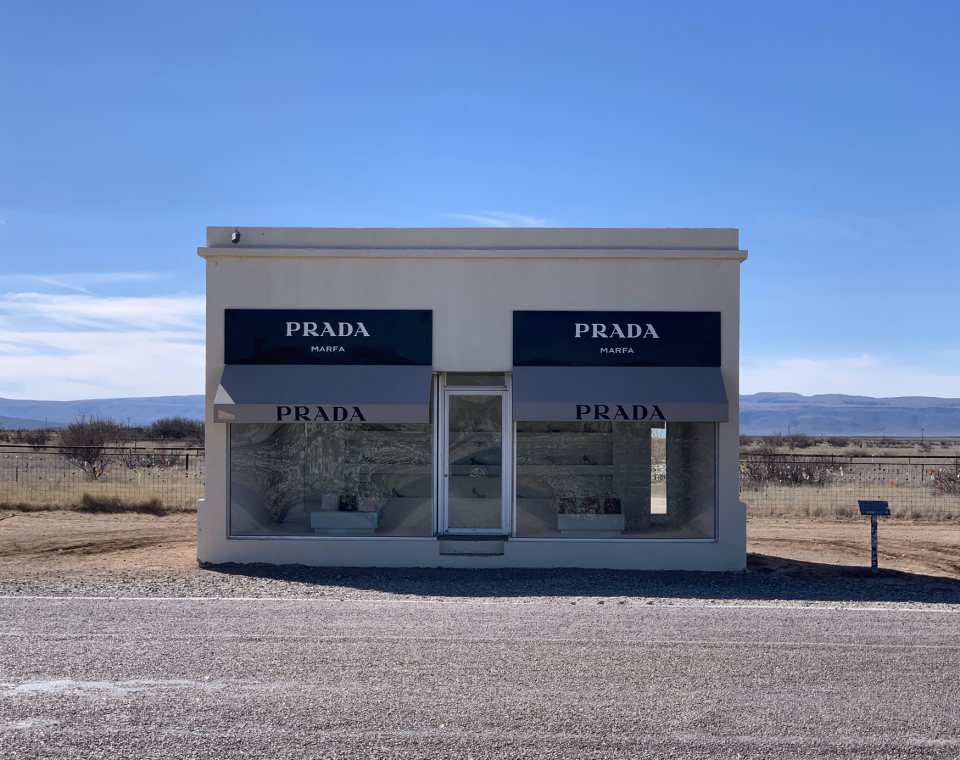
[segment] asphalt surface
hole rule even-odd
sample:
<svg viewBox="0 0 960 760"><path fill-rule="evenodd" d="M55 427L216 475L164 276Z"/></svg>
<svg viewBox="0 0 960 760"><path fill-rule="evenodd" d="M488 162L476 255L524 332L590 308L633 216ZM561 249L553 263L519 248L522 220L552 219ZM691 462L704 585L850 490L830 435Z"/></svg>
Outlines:
<svg viewBox="0 0 960 760"><path fill-rule="evenodd" d="M674 574L618 576L599 574L397 574L335 574L325 571L310 584L285 578L210 573L204 598L160 594L171 586L75 582L5 585L0 603L0 758L619 758L960 757L960 608L955 583L940 590L953 599L807 601L756 600L766 587L758 579ZM671 597L599 593L618 590L613 576L670 588ZM705 595L700 584L741 584L739 599ZM877 586L866 597L890 597ZM822 597L849 596L842 588ZM458 594L448 585L459 576ZM567 585L566 596L550 584Z"/></svg>

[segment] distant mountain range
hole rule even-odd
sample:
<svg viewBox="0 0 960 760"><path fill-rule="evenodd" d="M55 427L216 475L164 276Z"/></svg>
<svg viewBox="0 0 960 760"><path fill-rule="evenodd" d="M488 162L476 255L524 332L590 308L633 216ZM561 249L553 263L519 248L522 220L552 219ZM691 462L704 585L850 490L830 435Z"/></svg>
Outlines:
<svg viewBox="0 0 960 760"><path fill-rule="evenodd" d="M758 393L740 396L740 433L751 435L766 435L772 432L788 432L801 431L811 435L898 436L908 437L933 436L960 436L960 399L928 397L903 397L879 398L833 394L808 396L792 393Z"/></svg>
<svg viewBox="0 0 960 760"><path fill-rule="evenodd" d="M919 437L922 431L925 436L960 436L960 400L929 397L876 398L835 394L808 396L792 393L760 393L740 396L740 432L749 435L765 435L774 432L802 431L812 435L875 435ZM79 413L102 415L133 424L149 424L159 418L178 415L198 419L204 417L204 397L200 395L65 401L48 401L0 399L0 427L7 429L36 429L44 426L61 427L75 420Z"/></svg>
<svg viewBox="0 0 960 760"><path fill-rule="evenodd" d="M0 398L0 427L7 429L35 429L45 427L61 427L74 421L80 413L110 417L122 423L145 425L163 417L182 416L195 419L204 418L204 395L199 395L59 401L18 400Z"/></svg>

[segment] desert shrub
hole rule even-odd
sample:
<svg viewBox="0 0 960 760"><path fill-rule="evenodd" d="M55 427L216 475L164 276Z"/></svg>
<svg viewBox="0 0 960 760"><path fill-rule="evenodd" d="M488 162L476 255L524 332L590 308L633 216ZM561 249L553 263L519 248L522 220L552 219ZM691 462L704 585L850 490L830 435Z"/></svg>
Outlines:
<svg viewBox="0 0 960 760"><path fill-rule="evenodd" d="M30 512L55 511L63 509L62 505L54 503L39 503L8 500L0 500L0 510L9 510L19 512Z"/></svg>
<svg viewBox="0 0 960 760"><path fill-rule="evenodd" d="M71 423L61 432L60 439L59 452L91 478L96 479L103 475L111 461L111 456L107 454L106 449L109 445L117 443L121 427L115 420L97 415L87 416L81 413L75 422Z"/></svg>
<svg viewBox="0 0 960 760"><path fill-rule="evenodd" d="M74 510L79 512L113 514L131 512L161 516L168 514L174 510L165 508L160 500L155 497L137 502L128 502L116 496L92 495L84 492L80 503L73 506Z"/></svg>
<svg viewBox="0 0 960 760"><path fill-rule="evenodd" d="M925 452L932 451L933 445L930 441L926 440L922 440L918 445L919 449Z"/></svg>
<svg viewBox="0 0 960 760"><path fill-rule="evenodd" d="M147 429L142 426L134 425L120 425L118 433L118 440L123 443L132 443L136 441L141 441L147 438Z"/></svg>
<svg viewBox="0 0 960 760"><path fill-rule="evenodd" d="M120 459L128 469L137 470L189 465L189 454L149 449L139 449L135 451L125 452Z"/></svg>
<svg viewBox="0 0 960 760"><path fill-rule="evenodd" d="M844 448L851 444L851 438L836 436L827 438L827 442L830 446L838 448Z"/></svg>
<svg viewBox="0 0 960 760"><path fill-rule="evenodd" d="M14 436L15 442L29 445L37 449L41 448L49 442L50 436L50 431L46 429L38 429L36 430L17 430Z"/></svg>
<svg viewBox="0 0 960 760"><path fill-rule="evenodd" d="M157 420L145 431L147 436L154 440L171 440L197 442L202 441L204 436L204 424L202 420L193 419L182 416L176 416Z"/></svg>
<svg viewBox="0 0 960 760"><path fill-rule="evenodd" d="M960 459L951 464L944 467L936 467L932 474L930 481L933 494L956 495L960 494Z"/></svg>
<svg viewBox="0 0 960 760"><path fill-rule="evenodd" d="M769 435L764 437L764 444L774 447L782 447L784 444L784 437L782 432L774 432Z"/></svg>
<svg viewBox="0 0 960 760"><path fill-rule="evenodd" d="M746 447L751 445L754 443L754 439L750 436L741 434L739 437L739 445L742 447Z"/></svg>
<svg viewBox="0 0 960 760"><path fill-rule="evenodd" d="M824 462L795 462L792 456L783 453L768 444L764 444L756 451L751 453L749 461L741 462L741 479L754 483L777 482L786 484L820 486L833 482L834 473L831 466Z"/></svg>
<svg viewBox="0 0 960 760"><path fill-rule="evenodd" d="M791 450L798 449L802 449L811 447L815 444L815 440L800 430L785 437L785 441Z"/></svg>

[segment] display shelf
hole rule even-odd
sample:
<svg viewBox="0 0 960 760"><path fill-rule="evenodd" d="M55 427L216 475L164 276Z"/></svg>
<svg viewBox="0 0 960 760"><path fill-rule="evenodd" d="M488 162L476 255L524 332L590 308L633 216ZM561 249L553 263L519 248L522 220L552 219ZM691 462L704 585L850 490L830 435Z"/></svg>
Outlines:
<svg viewBox="0 0 960 760"><path fill-rule="evenodd" d="M353 533L368 534L373 534L379 525L383 511L382 507L375 512L343 511L310 511L310 526L316 533L339 534L349 534Z"/></svg>
<svg viewBox="0 0 960 760"><path fill-rule="evenodd" d="M573 475L612 476L614 469L613 465L576 465L554 464L517 464L516 469L518 475L549 475L566 474Z"/></svg>
<svg viewBox="0 0 960 760"><path fill-rule="evenodd" d="M382 473L387 474L405 473L412 474L430 475L433 471L432 467L428 465L392 465L388 463L366 462L343 462L341 466L348 467L371 467L376 469L370 474ZM384 468L378 470L377 468Z"/></svg>
<svg viewBox="0 0 960 760"><path fill-rule="evenodd" d="M450 465L449 470L450 477L470 477L474 478L493 477L501 477L503 468L499 465L475 464L469 464L467 465ZM482 475L476 475L472 474L477 470L484 470Z"/></svg>
<svg viewBox="0 0 960 760"><path fill-rule="evenodd" d="M563 537L608 537L619 536L625 529L625 516L621 514L557 514L557 527Z"/></svg>

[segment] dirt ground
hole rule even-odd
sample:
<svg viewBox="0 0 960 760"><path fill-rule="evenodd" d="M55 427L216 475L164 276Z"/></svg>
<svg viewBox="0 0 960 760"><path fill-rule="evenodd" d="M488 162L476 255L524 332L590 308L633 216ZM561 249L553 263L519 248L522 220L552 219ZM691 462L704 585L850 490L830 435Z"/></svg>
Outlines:
<svg viewBox="0 0 960 760"><path fill-rule="evenodd" d="M94 515L63 511L43 512L0 512L0 578L97 574L117 570L184 569L196 566L196 515L191 513L162 517L135 514ZM870 529L868 519L848 521L804 519L753 518L748 521L748 547L751 568L765 571L794 570L803 563L804 572L814 573L870 566ZM879 533L880 567L913 574L960 579L960 525L882 520Z"/></svg>
<svg viewBox="0 0 960 760"><path fill-rule="evenodd" d="M113 570L196 568L196 513L159 517L140 514L88 514L66 511L45 511L41 512L0 512L0 579L26 576L95 573Z"/></svg>

